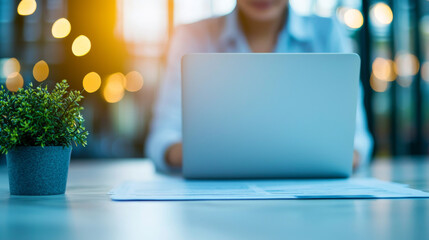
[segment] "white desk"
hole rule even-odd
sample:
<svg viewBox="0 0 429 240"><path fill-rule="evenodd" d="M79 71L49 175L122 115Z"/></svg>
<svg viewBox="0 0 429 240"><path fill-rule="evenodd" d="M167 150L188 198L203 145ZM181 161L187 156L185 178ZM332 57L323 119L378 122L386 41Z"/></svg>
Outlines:
<svg viewBox="0 0 429 240"><path fill-rule="evenodd" d="M107 193L111 188L125 180L135 180L153 177L153 167L148 161L119 159L100 161L72 161L66 196L24 197L10 196L8 190L7 171L6 167L0 167L0 240L43 239L77 239L81 240L88 239L98 240L107 239L187 239L335 239L429 239L429 199L367 200L286 200L167 202L111 202ZM404 160L391 162L384 160L377 161L369 171L360 174L374 176L380 179L389 180L410 184L414 188L429 191L429 159L414 161Z"/></svg>

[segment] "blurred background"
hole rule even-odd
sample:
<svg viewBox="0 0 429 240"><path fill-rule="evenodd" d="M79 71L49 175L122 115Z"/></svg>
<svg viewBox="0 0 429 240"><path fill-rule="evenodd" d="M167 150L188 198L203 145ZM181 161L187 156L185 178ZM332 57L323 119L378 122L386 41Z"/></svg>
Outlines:
<svg viewBox="0 0 429 240"><path fill-rule="evenodd" d="M228 14L235 8L236 0L35 0L0 0L0 83L12 91L32 82L37 85L43 82L51 86L66 78L74 89L85 89L84 112L87 128L90 132L87 148L74 148L73 158L130 158L145 156L144 145L151 117L151 108L164 68L166 51L175 26L193 22L206 18ZM343 25L362 59L362 72L361 77L366 93L365 101L370 129L375 139L375 156L380 157L410 155L424 155L428 154L429 128L429 1L425 0L290 0L290 7L300 14L307 15L315 14L324 17L336 17Z"/></svg>

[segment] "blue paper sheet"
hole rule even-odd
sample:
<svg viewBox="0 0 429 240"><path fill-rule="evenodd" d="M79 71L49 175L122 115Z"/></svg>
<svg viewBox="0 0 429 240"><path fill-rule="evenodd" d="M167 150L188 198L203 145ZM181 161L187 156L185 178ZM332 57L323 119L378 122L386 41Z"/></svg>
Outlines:
<svg viewBox="0 0 429 240"><path fill-rule="evenodd" d="M412 189L403 184L382 181L372 178L352 178L348 179L289 180L287 179L281 180L203 180L194 180L174 179L147 181L133 181L125 182L110 192L112 200L119 201L137 201L135 200L148 201L181 200L237 200L270 199L340 199L345 198L349 199L370 198L429 198L429 193L418 190Z"/></svg>

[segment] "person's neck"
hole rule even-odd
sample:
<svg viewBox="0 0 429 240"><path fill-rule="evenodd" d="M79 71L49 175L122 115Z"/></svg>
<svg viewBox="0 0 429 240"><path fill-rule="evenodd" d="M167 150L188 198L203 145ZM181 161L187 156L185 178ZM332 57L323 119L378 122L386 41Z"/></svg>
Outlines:
<svg viewBox="0 0 429 240"><path fill-rule="evenodd" d="M248 42L249 46L253 52L272 52L276 44L278 35L285 23L285 19L287 15L287 10L284 11L286 12L277 18L267 21L262 22L253 20L248 18L239 12L238 12L241 25L244 33Z"/></svg>

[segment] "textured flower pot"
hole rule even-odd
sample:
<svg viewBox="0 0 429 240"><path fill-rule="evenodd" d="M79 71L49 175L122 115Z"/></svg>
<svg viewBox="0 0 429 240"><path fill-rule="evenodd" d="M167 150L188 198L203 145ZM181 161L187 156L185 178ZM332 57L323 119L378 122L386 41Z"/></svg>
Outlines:
<svg viewBox="0 0 429 240"><path fill-rule="evenodd" d="M28 147L17 147L9 151L7 155L7 166L8 170L10 191L11 195L49 195L64 194L65 192L69 165L72 147L53 146L41 147L32 146Z"/></svg>

